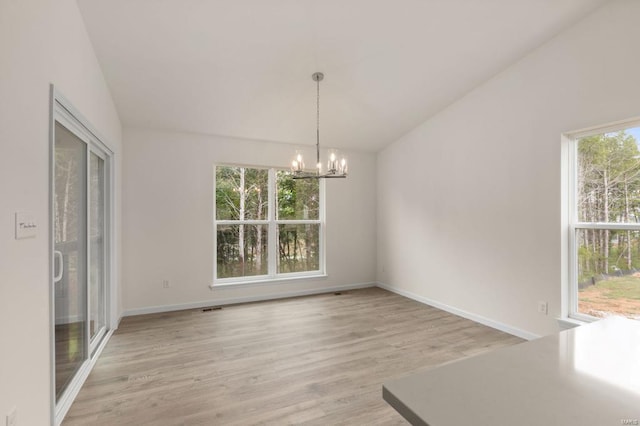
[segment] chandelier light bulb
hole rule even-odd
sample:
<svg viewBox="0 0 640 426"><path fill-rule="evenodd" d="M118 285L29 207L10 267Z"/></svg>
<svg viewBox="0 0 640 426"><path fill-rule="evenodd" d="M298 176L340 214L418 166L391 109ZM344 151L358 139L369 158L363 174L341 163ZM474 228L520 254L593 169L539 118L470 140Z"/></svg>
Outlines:
<svg viewBox="0 0 640 426"><path fill-rule="evenodd" d="M329 159L327 165L327 171L330 173L335 173L337 170L337 155L336 151L332 149L333 150L329 150Z"/></svg>
<svg viewBox="0 0 640 426"><path fill-rule="evenodd" d="M297 153L294 160L291 163L291 169L292 173L297 174L299 174L303 172L304 168L304 162L303 157L301 153Z"/></svg>
<svg viewBox="0 0 640 426"><path fill-rule="evenodd" d="M338 163L337 172L339 175L346 176L348 171L348 164L346 156L342 155L339 162Z"/></svg>

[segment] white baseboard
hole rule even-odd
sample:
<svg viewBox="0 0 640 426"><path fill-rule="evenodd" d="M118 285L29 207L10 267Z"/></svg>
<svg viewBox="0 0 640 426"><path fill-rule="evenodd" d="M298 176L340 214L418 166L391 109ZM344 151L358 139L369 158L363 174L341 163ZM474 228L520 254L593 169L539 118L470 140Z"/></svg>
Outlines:
<svg viewBox="0 0 640 426"><path fill-rule="evenodd" d="M154 313L168 312L182 310L203 308L213 306L219 306L244 303L271 300L310 295L327 293L365 288L376 287L377 283L371 282L369 283L362 283L312 289L277 293L265 295L214 299L205 301L181 304L155 306L149 307L130 309L123 312L122 317L130 316Z"/></svg>
<svg viewBox="0 0 640 426"><path fill-rule="evenodd" d="M528 340L533 340L539 338L540 336L518 328L469 312L445 304L416 294L405 290L399 289L383 283L377 283L377 286L381 288L433 307L437 308L450 313L473 321L512 335Z"/></svg>
<svg viewBox="0 0 640 426"><path fill-rule="evenodd" d="M383 283L370 282L305 290L294 291L255 296L224 298L189 303L146 307L127 310L123 312L122 317L146 314L168 312L182 310L203 308L213 306L220 306L278 299L350 290L373 287L378 287L456 315L527 340L533 340L540 336L518 328L469 312L439 302Z"/></svg>

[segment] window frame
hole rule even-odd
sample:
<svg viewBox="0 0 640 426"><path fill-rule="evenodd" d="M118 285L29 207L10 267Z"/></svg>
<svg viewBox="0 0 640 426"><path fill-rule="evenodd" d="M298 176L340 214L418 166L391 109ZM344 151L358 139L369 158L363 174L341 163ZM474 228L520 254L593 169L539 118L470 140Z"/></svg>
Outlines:
<svg viewBox="0 0 640 426"><path fill-rule="evenodd" d="M578 295L579 287L578 282L577 235L580 230L588 229L599 230L623 230L640 231L640 223L594 222L582 222L578 221L577 193L578 189L578 141L583 138L595 135L615 132L629 128L640 127L640 118L634 118L569 133L562 135L563 144L566 148L565 174L566 184L566 202L567 244L562 244L568 251L564 257L568 260L566 280L563 290L563 301L562 317L582 323L598 321L600 318L578 312Z"/></svg>
<svg viewBox="0 0 640 426"><path fill-rule="evenodd" d="M215 163L213 169L213 276L212 285L215 287L231 285L266 283L299 279L326 277L326 258L325 253L326 243L325 183L323 179L319 179L319 198L318 219L299 219L292 220L276 218L276 210L277 196L276 192L277 178L277 171L288 171L288 168L272 166L261 166L231 163ZM216 193L217 185L216 176L218 167L248 168L268 170L268 190L267 219L259 220L217 220ZM222 278L217 278L217 230L219 225L239 225L237 224L254 225L266 225L268 230L267 257L268 266L266 275L257 275ZM319 266L318 270L299 272L277 273L278 228L280 224L295 225L315 224L319 226L319 247L318 251L319 261Z"/></svg>

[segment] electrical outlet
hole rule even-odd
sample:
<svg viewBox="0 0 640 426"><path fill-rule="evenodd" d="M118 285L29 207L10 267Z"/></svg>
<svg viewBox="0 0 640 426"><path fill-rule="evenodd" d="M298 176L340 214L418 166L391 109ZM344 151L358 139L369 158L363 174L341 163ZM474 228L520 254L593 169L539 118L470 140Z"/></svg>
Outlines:
<svg viewBox="0 0 640 426"><path fill-rule="evenodd" d="M539 313L546 315L548 314L548 303L545 301L538 301L538 307L537 309Z"/></svg>
<svg viewBox="0 0 640 426"><path fill-rule="evenodd" d="M163 281L162 279L162 284L163 288L170 288L170 283L168 279L164 279Z"/></svg>
<svg viewBox="0 0 640 426"><path fill-rule="evenodd" d="M9 413L6 417L6 426L17 426L17 409L15 406Z"/></svg>

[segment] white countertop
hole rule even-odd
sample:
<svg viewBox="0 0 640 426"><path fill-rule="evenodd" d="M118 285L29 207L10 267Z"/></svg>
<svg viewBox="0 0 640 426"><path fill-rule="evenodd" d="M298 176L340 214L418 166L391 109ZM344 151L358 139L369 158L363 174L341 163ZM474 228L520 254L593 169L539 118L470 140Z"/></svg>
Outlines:
<svg viewBox="0 0 640 426"><path fill-rule="evenodd" d="M618 317L613 317L535 340L466 359L385 383L383 387L383 398L414 425L446 426L483 425L489 426L510 425L554 425L573 426L640 425L640 322Z"/></svg>

